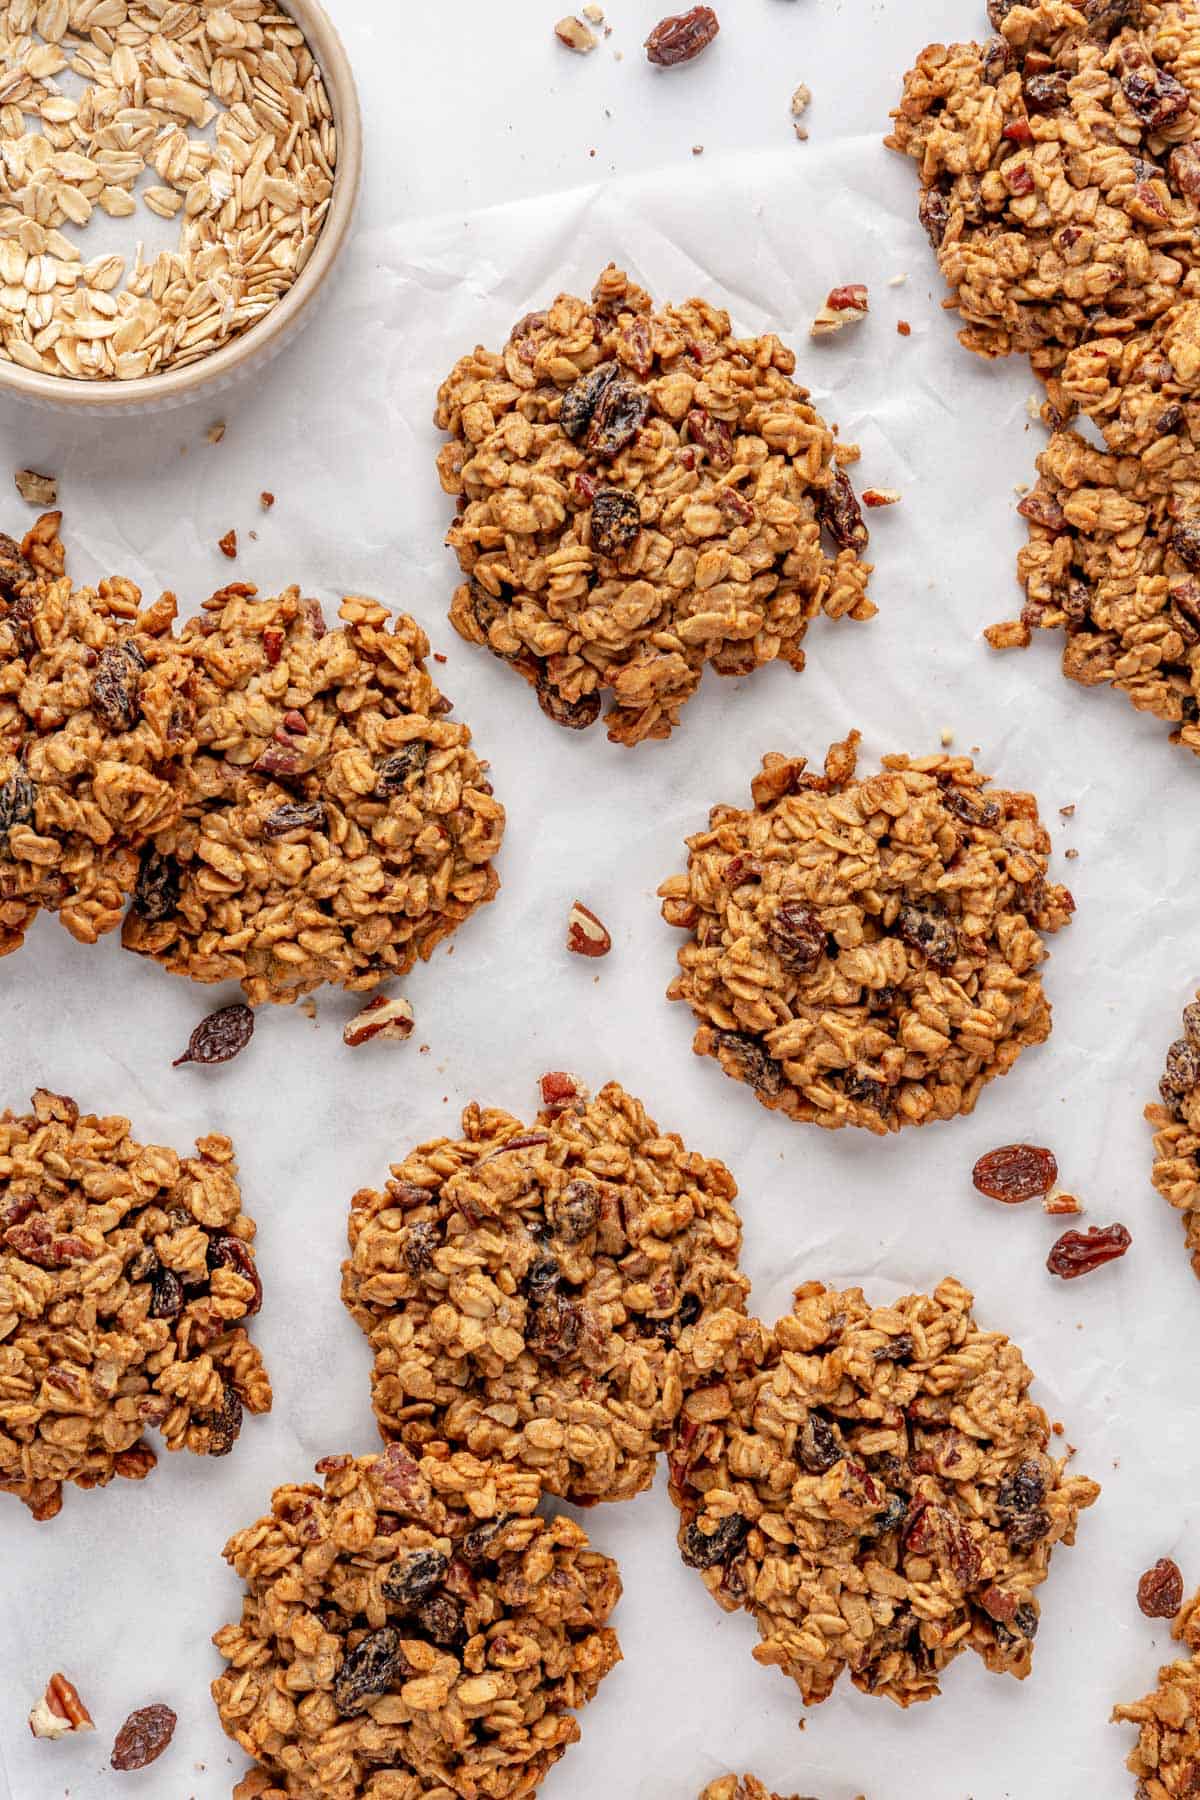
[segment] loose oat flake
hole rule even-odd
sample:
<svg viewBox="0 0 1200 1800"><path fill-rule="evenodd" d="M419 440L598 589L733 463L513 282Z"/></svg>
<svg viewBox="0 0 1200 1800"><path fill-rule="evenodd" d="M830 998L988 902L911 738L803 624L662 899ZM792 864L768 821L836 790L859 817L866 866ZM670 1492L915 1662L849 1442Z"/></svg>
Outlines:
<svg viewBox="0 0 1200 1800"><path fill-rule="evenodd" d="M524 1800L581 1734L577 1714L622 1655L607 1621L622 1590L616 1563L592 1549L582 1528L564 1515L539 1516L537 1475L461 1452L418 1460L397 1444L377 1456L326 1455L316 1466L323 1483L279 1487L267 1515L230 1539L223 1554L246 1585L240 1621L219 1629L213 1642L229 1666L212 1687L224 1731L261 1765L237 1785L234 1800L419 1800L420 1795Z"/></svg>
<svg viewBox="0 0 1200 1800"><path fill-rule="evenodd" d="M905 1706L937 1696L942 1671L963 1651L972 1649L992 1672L1028 1675L1040 1616L1035 1590L1046 1578L1054 1545L1073 1543L1079 1513L1098 1498L1099 1486L1047 1454L1050 1421L1028 1392L1033 1376L1009 1338L975 1323L970 1292L948 1277L934 1291L871 1308L858 1288L837 1292L811 1281L797 1290L792 1310L772 1330L732 1312L707 1316L694 1331L693 1379L675 1424L668 1460L682 1555L725 1611L748 1610L760 1630L754 1659L792 1676L806 1705L824 1701L847 1670L855 1687Z"/></svg>
<svg viewBox="0 0 1200 1800"><path fill-rule="evenodd" d="M330 97L302 32L286 12L259 0L170 4L155 0L10 0L0 7L0 156L4 177L0 216L0 355L32 371L85 379L126 379L187 366L246 331L273 308L297 279L311 257L330 205L338 154ZM132 258L116 252L88 257L68 232L87 225L96 212L128 221ZM140 245L147 224L136 219L141 205L160 220L179 220L176 242L147 260Z"/></svg>

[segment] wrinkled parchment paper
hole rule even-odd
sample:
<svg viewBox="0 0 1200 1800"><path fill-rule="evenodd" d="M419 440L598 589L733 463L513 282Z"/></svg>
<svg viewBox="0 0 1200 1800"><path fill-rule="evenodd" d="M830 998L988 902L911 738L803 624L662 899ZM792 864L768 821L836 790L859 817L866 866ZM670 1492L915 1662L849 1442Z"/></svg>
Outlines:
<svg viewBox="0 0 1200 1800"><path fill-rule="evenodd" d="M723 38L705 61L664 81L639 63L635 46L656 14L643 0L612 10L618 29L593 59L569 59L550 39L553 8L468 3L448 11L342 0L334 9L360 73L370 136L365 210L336 289L304 338L234 393L164 416L79 423L10 404L0 410L0 493L18 463L58 474L73 571L175 588L186 613L230 577L304 586L328 604L359 590L415 612L448 660L437 676L475 732L509 816L500 898L403 985L419 1021L412 1041L345 1051L339 1030L353 1003L323 993L314 1024L299 1009L261 1010L252 1047L225 1069L170 1068L199 1017L235 991L194 987L106 943L87 952L47 919L0 969L0 1103L21 1107L39 1082L133 1119L138 1136L188 1149L197 1132L233 1135L267 1291L259 1328L277 1404L223 1462L166 1456L148 1483L68 1495L58 1520L36 1526L13 1499L0 1504L0 1787L11 1800L226 1797L245 1760L221 1735L205 1689L219 1667L209 1634L239 1611L239 1585L219 1558L224 1540L323 1454L374 1447L365 1347L337 1299L347 1199L417 1139L450 1130L472 1097L528 1113L544 1068L620 1079L694 1147L727 1160L740 1184L755 1305L774 1317L801 1278L858 1282L883 1299L956 1273L976 1290L979 1320L1017 1339L1040 1379L1036 1391L1105 1493L1047 1583L1033 1678L1021 1686L960 1658L940 1700L907 1713L843 1686L804 1719L792 1684L751 1662L752 1622L723 1616L678 1559L666 1486L586 1518L597 1545L619 1558L627 1589L616 1618L626 1657L583 1717L583 1737L546 1782L547 1800L688 1800L724 1768L753 1769L774 1788L837 1800L1003 1800L1007 1796L1128 1797L1130 1730L1105 1723L1111 1703L1150 1688L1169 1635L1135 1609L1137 1575L1163 1554L1200 1582L1200 1532L1194 1531L1196 1289L1177 1220L1149 1187L1150 1135L1140 1116L1199 971L1194 829L1200 768L1122 700L1063 683L1054 642L999 658L980 641L981 627L1016 610L1014 484L1030 481L1042 431L1025 410L1034 382L1019 363L986 368L959 349L914 212L914 176L876 141L903 68L921 41L978 28L968 9L726 0ZM454 638L444 616L456 569L441 542L450 511L434 476L434 388L457 354L566 287L585 288L612 257L663 298L697 292L729 307L740 330L776 329L800 351L800 376L864 454L855 481L902 489L902 505L872 517L876 622L814 625L803 676L778 666L732 684L708 675L672 741L631 752L553 728L514 675ZM855 724L865 753L934 750L944 729L1008 785L1036 790L1079 909L1047 966L1055 1035L985 1093L974 1117L884 1141L791 1126L690 1053L691 1016L662 1000L677 946L653 895L715 800L740 802L766 749L820 754ZM1125 1220L1135 1240L1126 1261L1070 1286L1042 1266L1059 1222L982 1201L969 1184L977 1154L1018 1137L1051 1144L1091 1223ZM169 1755L140 1777L107 1770L112 1734L129 1709L168 1701L181 1718ZM54 1668L75 1678L102 1729L81 1742L35 1743L24 1716ZM831 283L868 282L870 321L813 345L806 329ZM609 923L615 950L599 965L565 956L564 915L576 895ZM786 101L800 78L815 89L809 144L793 142ZM32 520L10 489L0 528ZM242 544L236 565L215 550L231 526Z"/></svg>

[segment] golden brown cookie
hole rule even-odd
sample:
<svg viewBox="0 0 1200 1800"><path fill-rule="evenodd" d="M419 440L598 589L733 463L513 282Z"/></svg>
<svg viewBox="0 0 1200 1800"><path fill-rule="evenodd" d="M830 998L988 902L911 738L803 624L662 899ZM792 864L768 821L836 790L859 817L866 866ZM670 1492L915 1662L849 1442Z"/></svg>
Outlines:
<svg viewBox="0 0 1200 1800"><path fill-rule="evenodd" d="M720 674L742 676L777 658L803 668L802 640L815 617L869 619L876 610L867 597L866 528L831 431L793 379L795 356L775 336L735 339L727 314L699 299L661 309L621 271L609 266L588 300L566 295L518 322L501 354L479 348L461 359L440 389L436 423L452 438L438 457L442 486L459 504L448 538L467 580L456 593L449 617L461 635L509 663L532 687L549 718L577 730L595 723L609 694L608 736L625 745L669 736L708 663Z"/></svg>
<svg viewBox="0 0 1200 1800"><path fill-rule="evenodd" d="M56 913L74 937L89 944L116 927L138 874L138 847L179 812L173 769L188 736L190 711L180 691L187 671L174 652L170 633L176 605L170 594L142 609L140 589L120 577L101 581L96 588L77 588L66 574L58 512L43 514L19 544L0 533L0 956L17 949L39 908Z"/></svg>
<svg viewBox="0 0 1200 1800"><path fill-rule="evenodd" d="M1152 1184L1170 1205L1181 1212L1193 1270L1200 1277L1200 994L1183 1010L1183 1035L1173 1042L1167 1052L1163 1077L1159 1083L1160 1101L1146 1106L1145 1119L1155 1127Z"/></svg>
<svg viewBox="0 0 1200 1800"><path fill-rule="evenodd" d="M1047 935L1067 923L1075 905L1068 891L1046 881L1050 844L1032 795L993 789L965 756L885 757L878 773L856 777L856 731L828 752L823 775L808 774L804 757L767 756L752 785L753 808L714 807L707 830L688 838L688 869L659 887L666 922L689 932L668 997L687 1002L699 1023L693 1049L717 1059L727 1075L750 1084L762 1105L832 1129L851 1123L879 1133L971 1111L984 1084L1009 1070L1023 1048L1049 1036L1050 1012L1039 973Z"/></svg>
<svg viewBox="0 0 1200 1800"><path fill-rule="evenodd" d="M921 190L919 213L964 326L959 340L985 357L1028 351L1039 374L1051 374L1067 348L1092 335L1127 334L1197 287L1195 236L1200 223L1200 87L1194 74L1200 50L1200 16L1192 0L989 0L987 15L997 35L982 43L930 44L907 75L888 145L917 161Z"/></svg>
<svg viewBox="0 0 1200 1800"><path fill-rule="evenodd" d="M756 1660L792 1676L806 1705L826 1699L844 1670L859 1689L906 1705L938 1695L940 1673L965 1649L975 1650L991 1671L1027 1676L1040 1614L1034 1590L1046 1577L1053 1545L1073 1542L1078 1513L1096 1500L1100 1488L1047 1455L1050 1421L1028 1394L1033 1375L1006 1336L976 1325L970 1292L948 1277L933 1292L871 1308L858 1288L837 1292L811 1281L797 1290L792 1311L771 1329L731 1313L700 1322L692 1359L699 1373L679 1416L669 1460L672 1496L680 1510L680 1552L725 1611L747 1610L759 1626Z"/></svg>
<svg viewBox="0 0 1200 1800"><path fill-rule="evenodd" d="M246 1327L263 1299L252 1246L256 1225L242 1210L232 1146L223 1135L200 1138L193 1157L133 1141L126 1118L82 1115L72 1099L38 1089L29 1114L0 1113L0 1490L16 1494L40 1521L59 1513L65 1482L84 1488L106 1485L116 1476L142 1480L156 1464L156 1454L141 1434L156 1426L168 1449L218 1456L229 1453L241 1429L244 1408L257 1414L271 1409L271 1384Z"/></svg>
<svg viewBox="0 0 1200 1800"><path fill-rule="evenodd" d="M1138 1779L1136 1800L1188 1800L1197 1793L1200 1780L1200 1595L1195 1595L1184 1607L1172 1625L1172 1636L1186 1645L1191 1656L1159 1667L1157 1690L1136 1702L1114 1706L1110 1721L1138 1725L1139 1741L1127 1758L1126 1766Z"/></svg>
<svg viewBox="0 0 1200 1800"><path fill-rule="evenodd" d="M199 982L239 979L250 1002L291 1002L325 982L362 991L405 972L499 890L493 862L505 820L466 726L447 717L451 709L424 667L429 642L415 621L359 596L342 601L339 628L327 630L319 605L294 588L261 600L253 587L235 584L215 594L179 635L196 709L195 746L182 767L183 817L145 852L123 942Z"/></svg>
<svg viewBox="0 0 1200 1800"><path fill-rule="evenodd" d="M463 1138L428 1141L394 1167L386 1189L355 1194L348 1228L352 1255L344 1265L343 1298L374 1350L373 1395L381 1430L417 1449L465 1446L477 1455L537 1472L548 1491L579 1503L628 1498L649 1485L672 1418L678 1409L696 1322L714 1308L742 1307L748 1284L737 1268L742 1226L733 1205L737 1186L726 1167L688 1150L676 1134L662 1133L640 1103L612 1082L587 1104L542 1113L531 1130L506 1112L470 1105L462 1117Z"/></svg>
<svg viewBox="0 0 1200 1800"><path fill-rule="evenodd" d="M581 1731L575 1716L621 1656L615 1633L606 1624L622 1588L615 1563L591 1549L582 1528L564 1516L539 1517L537 1476L462 1454L416 1460L395 1443L377 1457L330 1456L316 1464L324 1483L278 1487L269 1514L230 1539L223 1554L246 1583L241 1620L218 1631L213 1641L230 1666L212 1688L224 1730L262 1765L237 1785L236 1800L419 1800L423 1796L474 1796L476 1800L517 1800L532 1793Z"/></svg>

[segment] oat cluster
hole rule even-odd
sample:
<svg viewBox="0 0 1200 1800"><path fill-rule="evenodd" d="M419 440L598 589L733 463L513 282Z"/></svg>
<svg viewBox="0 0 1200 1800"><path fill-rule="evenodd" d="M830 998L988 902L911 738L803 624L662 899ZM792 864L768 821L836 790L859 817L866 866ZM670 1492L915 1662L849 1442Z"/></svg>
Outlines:
<svg viewBox="0 0 1200 1800"><path fill-rule="evenodd" d="M726 315L700 299L662 308L612 266L600 276L590 301L562 294L549 309L521 319L500 355L480 347L460 360L440 390L435 422L451 437L438 458L442 486L459 504L448 538L466 578L454 596L450 619L464 639L487 647L533 686L542 709L559 724L580 729L595 723L609 694L608 736L623 745L669 736L708 663L722 675L742 676L777 658L803 668L802 640L817 614L866 620L876 611L866 594L868 534L842 463L851 459L792 378L796 358L773 334L737 340Z"/></svg>
<svg viewBox="0 0 1200 1800"><path fill-rule="evenodd" d="M195 705L194 740L182 765L182 814L144 853L122 941L174 971L204 982L238 979L251 1003L292 1001L325 982L361 991L408 970L499 890L491 859L500 846L505 819L465 726L446 717L451 708L425 669L428 641L414 620L359 596L342 601L339 628L328 631L319 605L293 588L264 599L244 583L219 590L181 630L178 645Z"/></svg>
<svg viewBox="0 0 1200 1800"><path fill-rule="evenodd" d="M672 1496L680 1509L680 1552L725 1611L750 1611L761 1634L754 1658L793 1677L806 1705L826 1699L844 1670L859 1689L908 1705L937 1695L941 1671L965 1649L976 1651L990 1670L1023 1678L1029 1672L1039 1615L1036 1589L1046 1577L1054 1544L1073 1542L1079 1512L1095 1501L1100 1489L1047 1454L1050 1422L1028 1393L1032 1374L1009 1339L975 1324L971 1293L949 1277L933 1292L870 1308L858 1288L836 1293L815 1282L798 1288L792 1311L771 1330L729 1312L700 1322L692 1352L700 1377L684 1399L669 1459Z"/></svg>
<svg viewBox="0 0 1200 1800"><path fill-rule="evenodd" d="M1197 289L1196 231L1200 223L1200 89L1200 14L1190 0L1038 0L989 0L988 16L997 34L984 43L929 44L907 75L889 145L917 162L921 189L919 213L964 326L959 337L966 347L988 357L1026 351L1040 374L1050 374L1066 349L1095 334L1124 336Z"/></svg>
<svg viewBox="0 0 1200 1800"><path fill-rule="evenodd" d="M1024 647L1035 628L1064 631L1063 673L1084 686L1109 686L1127 695L1134 706L1171 724L1171 739L1200 754L1200 365L1200 302L1182 301L1141 334L1098 338L1069 352L1059 384L1062 407L1085 414L1100 428L1103 449L1074 429L1057 430L1038 459L1039 480L1018 508L1027 520L1029 540L1018 556L1018 572L1027 596L1020 620L992 628L987 635L994 648Z"/></svg>
<svg viewBox="0 0 1200 1800"><path fill-rule="evenodd" d="M87 944L116 927L138 876L138 846L179 813L174 767L188 729L189 707L182 690L187 671L173 651L170 633L176 605L170 595L142 610L140 590L122 578L105 579L97 588L76 588L66 574L58 512L43 513L20 545L0 533L0 956L18 948L39 907L58 914L72 935Z"/></svg>
<svg viewBox="0 0 1200 1800"><path fill-rule="evenodd" d="M700 1795L700 1800L784 1800L784 1797L769 1792L763 1784L750 1774L740 1777L731 1774L718 1778L707 1785ZM803 1800L798 1796L793 1796L791 1800Z"/></svg>
<svg viewBox="0 0 1200 1800"><path fill-rule="evenodd" d="M372 1344L374 1405L384 1435L438 1455L461 1446L500 1465L536 1473L548 1491L580 1503L627 1498L647 1487L691 1372L691 1344L699 1322L716 1308L741 1310L748 1284L737 1268L741 1234L733 1179L726 1167L688 1150L676 1134L662 1133L639 1102L610 1082L592 1101L542 1113L531 1130L506 1112L472 1105L462 1115L462 1139L428 1141L393 1167L386 1189L355 1194L349 1224L351 1255L344 1266L343 1299Z"/></svg>
<svg viewBox="0 0 1200 1800"><path fill-rule="evenodd" d="M1170 1205L1181 1212L1193 1269L1200 1277L1200 993L1183 1009L1183 1033L1168 1049L1160 1090L1160 1102L1145 1107L1145 1118L1155 1127L1152 1184Z"/></svg>
<svg viewBox="0 0 1200 1800"><path fill-rule="evenodd" d="M1075 905L1068 891L1046 881L1050 842L1032 795L993 789L965 756L885 757L877 774L855 778L857 732L829 750L823 776L807 773L805 759L768 755L752 785L753 808L714 807L707 830L688 838L688 870L660 886L665 921L689 932L668 997L688 1003L699 1022L693 1049L718 1060L725 1073L750 1085L764 1106L830 1129L852 1124L880 1133L972 1111L984 1083L1009 1070L1023 1048L1047 1038L1051 1017L1038 968L1046 953L1043 938L1067 923Z"/></svg>
<svg viewBox="0 0 1200 1800"><path fill-rule="evenodd" d="M60 1511L63 1485L104 1486L115 1476L143 1480L157 1460L143 1433L157 1427L168 1450L221 1456L231 1451L244 1415L270 1410L271 1384L246 1327L263 1297L252 1248L256 1225L243 1212L230 1140L214 1134L198 1140L194 1157L133 1141L126 1118L82 1115L72 1099L38 1089L29 1114L0 1113L0 1491L16 1494L40 1521Z"/></svg>
<svg viewBox="0 0 1200 1800"><path fill-rule="evenodd" d="M1110 1716L1113 1723L1129 1723L1139 1727L1138 1743L1127 1758L1127 1767L1138 1779L1137 1800L1193 1800L1200 1780L1200 1594L1186 1604L1172 1627L1172 1636L1184 1643L1192 1655L1159 1668L1157 1689L1137 1702L1117 1705Z"/></svg>
<svg viewBox="0 0 1200 1800"><path fill-rule="evenodd" d="M301 30L285 10L258 0L8 0L0 6L0 154L5 176L0 212L0 356L37 372L76 378L129 379L191 364L250 328L282 298L309 261L330 205L337 154L336 130L324 82ZM132 261L115 251L86 258L68 233L99 214L126 220L139 212L139 200L157 219L180 221L175 245L147 258L139 242Z"/></svg>
<svg viewBox="0 0 1200 1800"><path fill-rule="evenodd" d="M621 1652L607 1621L621 1590L615 1563L590 1549L584 1530L564 1516L539 1517L537 1476L514 1467L486 1465L467 1453L416 1460L394 1443L378 1457L327 1456L316 1466L324 1482L277 1488L270 1513L229 1540L224 1555L246 1584L241 1620L220 1630L213 1641L230 1667L212 1686L223 1728L262 1766L237 1785L236 1800L418 1800L423 1796L513 1800L529 1795L580 1732L573 1713L590 1700Z"/></svg>

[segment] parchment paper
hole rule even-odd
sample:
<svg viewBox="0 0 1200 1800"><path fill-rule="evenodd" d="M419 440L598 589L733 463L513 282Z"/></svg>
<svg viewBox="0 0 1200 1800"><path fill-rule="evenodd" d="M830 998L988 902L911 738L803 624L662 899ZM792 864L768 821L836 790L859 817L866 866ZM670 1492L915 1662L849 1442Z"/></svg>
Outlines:
<svg viewBox="0 0 1200 1800"><path fill-rule="evenodd" d="M273 587L296 578L334 608L343 591L368 591L417 614L448 659L438 677L474 730L509 814L501 897L403 985L419 1020L413 1041L346 1052L339 1031L352 1003L325 993L314 1024L297 1009L261 1010L251 1049L224 1070L171 1069L196 1020L235 991L192 987L106 943L87 952L47 919L0 969L0 1104L19 1105L42 1082L182 1150L209 1128L233 1134L268 1293L257 1331L275 1380L276 1407L219 1463L166 1456L148 1483L68 1496L59 1519L39 1527L10 1499L0 1509L0 1752L12 1800L226 1797L245 1762L221 1734L205 1688L220 1665L207 1640L241 1603L219 1547L321 1454L374 1447L365 1347L337 1299L348 1197L418 1139L453 1128L473 1096L526 1113L544 1068L619 1078L694 1147L726 1159L739 1179L755 1305L773 1318L801 1278L855 1281L886 1298L955 1272L976 1290L979 1319L1014 1336L1039 1376L1037 1392L1105 1493L1047 1583L1033 1678L1021 1686L960 1658L940 1700L904 1714L845 1685L804 1720L793 1685L751 1661L752 1622L722 1615L677 1557L666 1487L586 1518L596 1544L619 1558L627 1589L616 1618L626 1657L583 1717L583 1738L546 1782L547 1800L688 1800L724 1768L752 1769L780 1792L878 1800L1130 1795L1129 1731L1105 1723L1110 1704L1150 1688L1169 1635L1135 1609L1138 1573L1166 1553L1200 1583L1200 1536L1194 1526L1196 1289L1177 1220L1149 1187L1150 1135L1140 1116L1196 978L1196 764L1121 699L1064 684L1055 642L998 658L979 631L1016 608L1014 484L1030 481L1042 432L1025 411L1034 382L1020 363L987 368L959 349L914 212L913 172L877 144L901 72L921 42L979 28L953 5L846 7L726 0L723 38L706 60L666 81L639 65L635 48L656 10L638 0L594 59L569 59L550 39L553 7L463 4L452 10L344 0L334 8L360 73L370 136L366 205L336 292L300 343L218 406L96 425L8 405L0 415L3 461L57 472L74 572L176 588L186 612L232 575ZM670 743L628 752L546 722L514 675L454 638L444 616L456 569L441 542L450 511L434 476L434 387L464 347L501 343L512 320L564 287L585 288L612 257L663 298L699 292L794 343L818 404L864 447L858 482L902 488L903 504L873 517L875 623L813 626L808 670L705 683ZM1080 909L1047 968L1056 1031L963 1120L882 1141L791 1126L690 1053L691 1015L663 1001L677 943L653 896L715 800L742 802L764 750L822 752L855 724L865 753L936 748L943 728L1008 785L1036 790ZM982 1201L968 1179L978 1153L1016 1137L1051 1144L1091 1223L1124 1219L1136 1240L1125 1262L1068 1287L1043 1270L1056 1222ZM129 1710L154 1699L174 1705L181 1723L169 1756L141 1777L106 1769L113 1732ZM52 1669L74 1676L102 1730L82 1743L34 1743L24 1716ZM810 346L806 328L830 284L867 281L872 317L832 342ZM578 895L610 924L614 953L599 966L566 957L565 910ZM811 143L792 141L786 100L801 77L815 88ZM243 547L233 566L215 548L232 525ZM0 527L30 522L11 492Z"/></svg>

